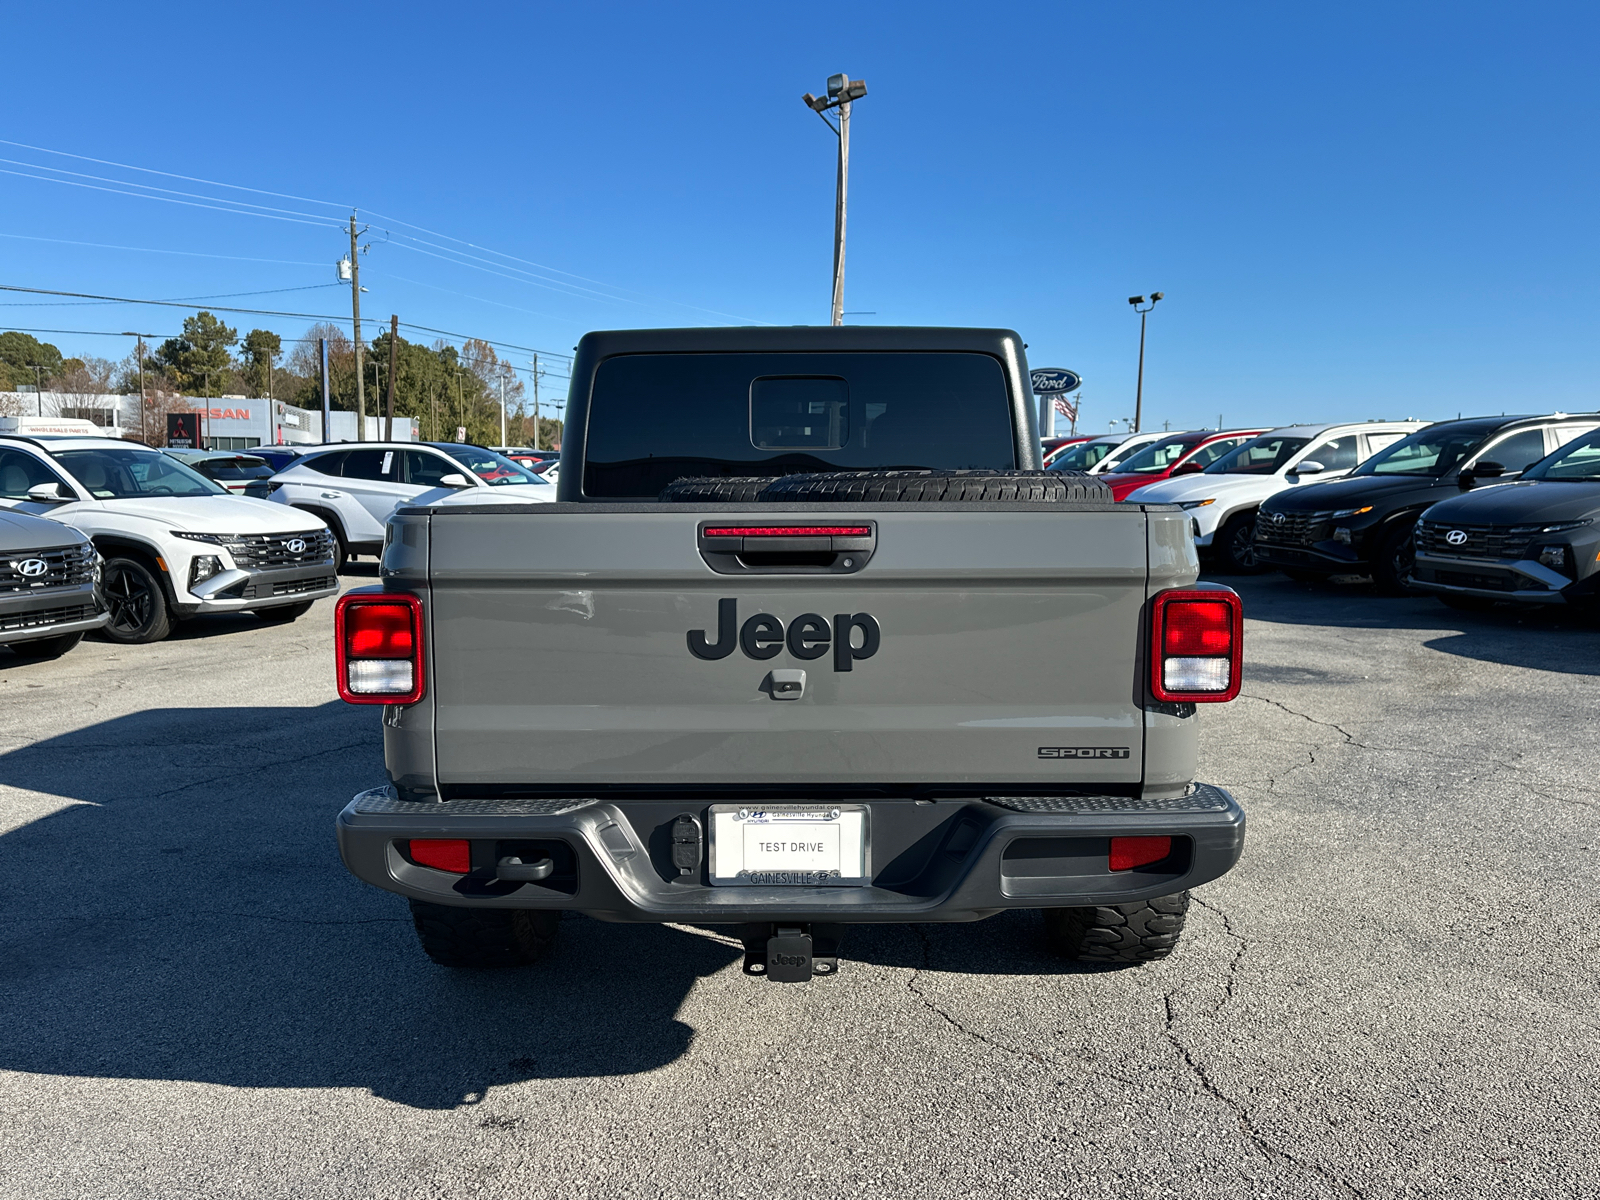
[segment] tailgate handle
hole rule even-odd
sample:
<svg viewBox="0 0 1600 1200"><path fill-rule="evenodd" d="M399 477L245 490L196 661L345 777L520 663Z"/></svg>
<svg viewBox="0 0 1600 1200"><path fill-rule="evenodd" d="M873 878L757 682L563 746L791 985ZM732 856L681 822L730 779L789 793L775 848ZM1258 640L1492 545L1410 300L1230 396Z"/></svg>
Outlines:
<svg viewBox="0 0 1600 1200"><path fill-rule="evenodd" d="M554 866L553 860L547 857L531 863L523 863L519 857L509 856L500 859L496 867L495 875L498 880L509 882L537 882L545 879L553 873Z"/></svg>
<svg viewBox="0 0 1600 1200"><path fill-rule="evenodd" d="M719 574L781 573L853 573L862 569L876 550L876 522L855 522L754 524L704 521L698 529L698 548L706 564Z"/></svg>

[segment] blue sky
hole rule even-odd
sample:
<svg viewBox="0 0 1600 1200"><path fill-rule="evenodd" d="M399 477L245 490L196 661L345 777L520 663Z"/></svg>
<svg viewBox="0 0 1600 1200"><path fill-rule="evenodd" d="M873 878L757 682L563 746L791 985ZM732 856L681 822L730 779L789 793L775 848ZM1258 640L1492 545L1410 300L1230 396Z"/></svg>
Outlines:
<svg viewBox="0 0 1600 1200"><path fill-rule="evenodd" d="M586 329L636 325L827 321L834 139L798 99L838 70L869 81L855 116L846 308L862 323L1007 325L1023 333L1033 362L1083 373L1086 428L1131 415L1138 330L1127 296L1161 289L1146 360L1146 424L1259 423L1600 407L1596 326L1596 8L1574 4L1177 5L1151 4L547 5L386 6L39 5L7 14L11 45L50 48L12 58L0 139L305 198L280 200L2 145L0 214L0 283L143 298L269 292L216 303L348 316L348 292L330 286L350 204L372 225L362 313L562 352ZM51 298L0 294L0 326L174 333L183 310L47 303ZM318 223L263 219L36 180L41 165L284 208ZM69 352L122 356L127 339L43 335ZM298 336L306 320L241 316L228 320ZM77 246L28 238L65 239L187 255Z"/></svg>

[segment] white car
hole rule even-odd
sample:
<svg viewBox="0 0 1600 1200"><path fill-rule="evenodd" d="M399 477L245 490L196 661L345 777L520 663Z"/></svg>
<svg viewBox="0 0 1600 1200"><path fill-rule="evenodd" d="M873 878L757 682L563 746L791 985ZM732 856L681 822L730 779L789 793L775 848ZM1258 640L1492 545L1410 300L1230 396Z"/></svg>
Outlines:
<svg viewBox="0 0 1600 1200"><path fill-rule="evenodd" d="M1257 510L1264 500L1285 488L1343 477L1366 458L1428 424L1415 421L1394 421L1284 427L1262 434L1214 462L1202 472L1166 479L1138 489L1125 496L1124 503L1174 503L1190 512L1197 548L1211 552L1222 566L1239 573L1259 570L1254 549L1254 530Z"/></svg>
<svg viewBox="0 0 1600 1200"><path fill-rule="evenodd" d="M1068 445L1059 450L1046 464L1046 469L1060 471L1085 471L1090 474L1101 474L1123 461L1144 446L1171 435L1168 431L1142 433L1115 433Z"/></svg>
<svg viewBox="0 0 1600 1200"><path fill-rule="evenodd" d="M103 595L112 616L101 634L121 644L151 642L166 637L175 620L208 613L248 610L271 622L291 621L306 612L315 600L338 592L334 560L335 542L324 523L312 515L288 511L265 500L233 495L171 456L127 441L89 436L0 437L0 506L62 522L88 535L104 559Z"/></svg>
<svg viewBox="0 0 1600 1200"><path fill-rule="evenodd" d="M308 450L269 481L272 501L314 514L328 524L338 542L337 555L341 570L346 558L360 554L381 555L388 516L402 504L426 504L458 490L469 490L483 498L514 499L518 502L553 502L557 489L551 482L492 450L456 443L337 443Z"/></svg>

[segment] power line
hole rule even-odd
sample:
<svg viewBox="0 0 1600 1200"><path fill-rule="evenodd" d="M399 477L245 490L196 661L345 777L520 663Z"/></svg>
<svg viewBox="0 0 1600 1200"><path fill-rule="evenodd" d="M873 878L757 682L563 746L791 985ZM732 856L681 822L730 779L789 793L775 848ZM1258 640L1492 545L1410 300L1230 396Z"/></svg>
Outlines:
<svg viewBox="0 0 1600 1200"><path fill-rule="evenodd" d="M323 267L326 263L295 260L286 260L192 252L176 250L127 246L0 232L0 237L125 251L161 254L284 265Z"/></svg>
<svg viewBox="0 0 1600 1200"><path fill-rule="evenodd" d="M330 287L340 287L344 285L337 283L311 285L240 293L218 294L174 298L171 300L151 301L148 303L176 303L201 301L213 299L230 298L323 289ZM0 302L0 307L93 306L114 301L68 301L66 302Z"/></svg>
<svg viewBox="0 0 1600 1200"><path fill-rule="evenodd" d="M215 181L105 160L57 150L29 145L0 138L0 144L10 145L31 150L105 165L215 186L247 191L310 203L334 206L343 209L355 206L342 204Z"/></svg>
<svg viewBox="0 0 1600 1200"><path fill-rule="evenodd" d="M190 207L196 207L240 215L248 215L294 223L340 228L330 222L322 220L303 220L295 217L275 215L263 212L253 213L240 209L176 199L166 196L153 195L143 192L137 192L39 175L31 175L26 172L0 168L0 173L100 191L177 204Z"/></svg>
<svg viewBox="0 0 1600 1200"><path fill-rule="evenodd" d="M0 284L0 291L61 296L70 298L132 304L190 308L192 305L178 301L139 299ZM568 354L478 337L401 321L401 326L456 339L481 341L489 345L548 355L566 360L572 357ZM272 316L338 323L345 318L325 315L223 306L206 306L216 311L252 315Z"/></svg>

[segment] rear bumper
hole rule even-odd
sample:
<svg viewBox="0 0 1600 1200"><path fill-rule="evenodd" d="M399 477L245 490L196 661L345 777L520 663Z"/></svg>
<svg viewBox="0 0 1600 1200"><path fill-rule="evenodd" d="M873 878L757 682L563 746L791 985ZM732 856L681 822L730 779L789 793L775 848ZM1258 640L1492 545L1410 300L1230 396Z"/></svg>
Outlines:
<svg viewBox="0 0 1600 1200"><path fill-rule="evenodd" d="M704 818L706 805L659 801L531 800L460 800L438 803L401 802L388 786L358 794L336 819L339 850L348 869L367 883L414 899L462 907L569 909L611 921L730 923L773 921L860 923L971 921L1008 909L1108 905L1171 894L1215 879L1235 865L1242 851L1245 815L1231 795L1219 788L1198 784L1189 795L1164 801L1102 796L868 802L873 851L872 885L863 887L709 887L703 870L681 882L670 861L670 823L683 811ZM410 838L459 838L471 841L474 870L465 876L417 865L404 852ZM542 883L506 883L495 880L493 865L513 841L532 845L559 862L557 873ZM1171 836L1174 849L1168 860L1130 871L1111 872L1104 856L1113 836Z"/></svg>

